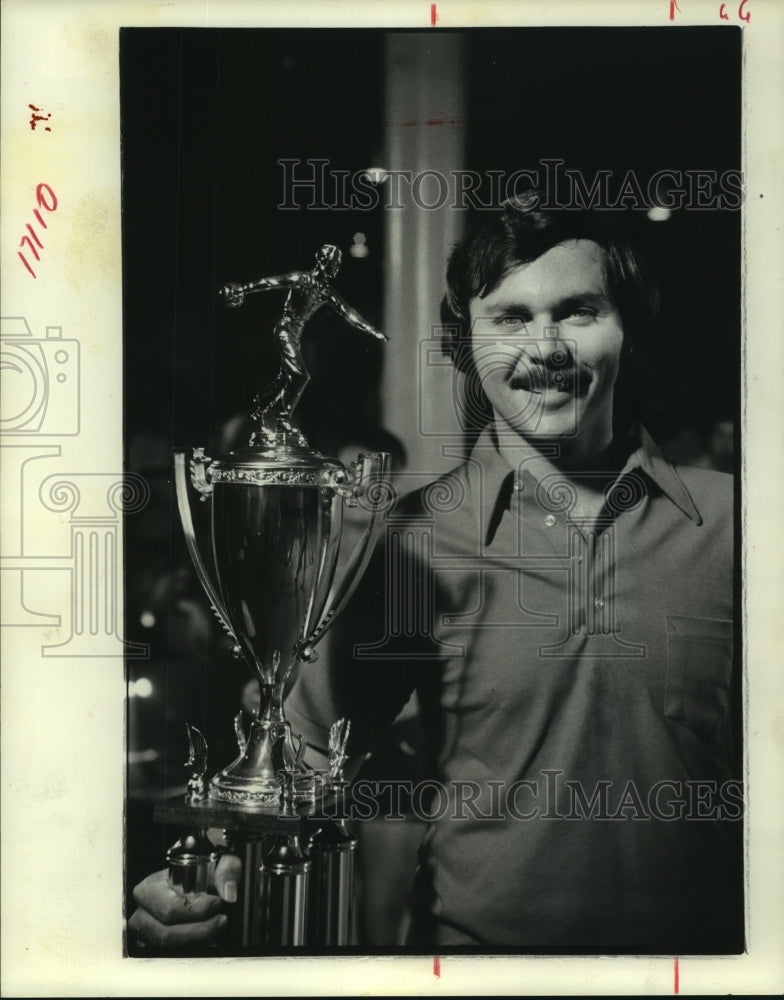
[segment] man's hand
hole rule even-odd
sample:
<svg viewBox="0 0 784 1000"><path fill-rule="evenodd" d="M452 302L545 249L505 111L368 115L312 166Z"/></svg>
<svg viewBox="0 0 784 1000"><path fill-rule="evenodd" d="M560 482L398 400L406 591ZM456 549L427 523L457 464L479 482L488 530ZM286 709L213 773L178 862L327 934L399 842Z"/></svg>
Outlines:
<svg viewBox="0 0 784 1000"><path fill-rule="evenodd" d="M185 895L169 888L167 870L159 871L147 877L134 888L133 893L137 908L128 921L128 929L147 944L166 949L189 949L205 945L214 940L226 926L228 918L223 911L225 903L236 903L242 862L235 855L225 854L219 860L215 874L215 895L205 893Z"/></svg>

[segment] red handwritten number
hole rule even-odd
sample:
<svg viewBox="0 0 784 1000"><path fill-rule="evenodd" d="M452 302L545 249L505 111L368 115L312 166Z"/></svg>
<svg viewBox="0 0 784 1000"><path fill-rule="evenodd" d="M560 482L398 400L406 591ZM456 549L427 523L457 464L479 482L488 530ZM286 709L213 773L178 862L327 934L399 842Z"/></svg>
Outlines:
<svg viewBox="0 0 784 1000"><path fill-rule="evenodd" d="M52 188L47 183L39 183L36 188L36 199L37 207L31 210L37 221L44 229L48 228L39 210L41 208L48 212L56 211L58 204L58 200ZM30 223L26 223L25 227L29 235L23 235L18 246L23 248L26 244L36 261L40 261L40 256L36 247L43 249L45 248L34 228ZM18 251L18 255L24 265L33 278L38 278L24 254Z"/></svg>
<svg viewBox="0 0 784 1000"><path fill-rule="evenodd" d="M43 244L40 241L37 235L31 225L27 222L26 228L31 236L39 247L43 248Z"/></svg>
<svg viewBox="0 0 784 1000"><path fill-rule="evenodd" d="M681 12L677 2L677 0L670 0L669 13L669 18L671 21L675 19L675 11Z"/></svg>
<svg viewBox="0 0 784 1000"><path fill-rule="evenodd" d="M22 253L18 251L18 255L22 261L24 265L30 274L35 278L37 277L35 273L32 269Z"/></svg>
<svg viewBox="0 0 784 1000"><path fill-rule="evenodd" d="M435 26L437 22L438 18L437 13L437 6L434 2L430 6L431 26Z"/></svg>
<svg viewBox="0 0 784 1000"><path fill-rule="evenodd" d="M674 981L673 985L674 987L673 991L675 995L679 995L679 960L678 956L675 956L674 961Z"/></svg>
<svg viewBox="0 0 784 1000"><path fill-rule="evenodd" d="M36 198L38 206L42 207L51 212L52 211L56 210L58 202L56 196L50 186L44 183L39 183L36 189ZM52 204L48 205L43 195L44 191L48 192L49 196L52 200Z"/></svg>
<svg viewBox="0 0 784 1000"><path fill-rule="evenodd" d="M744 11L749 0L741 0L738 8L737 15L738 19L748 23L751 18L751 11ZM723 20L730 20L729 16L726 11L726 3L722 3L719 10L719 17Z"/></svg>
<svg viewBox="0 0 784 1000"><path fill-rule="evenodd" d="M29 246L36 260L40 260L40 256L37 251L35 246L32 242L29 236L24 236L20 241L20 248L25 242ZM39 246L43 247L39 241Z"/></svg>

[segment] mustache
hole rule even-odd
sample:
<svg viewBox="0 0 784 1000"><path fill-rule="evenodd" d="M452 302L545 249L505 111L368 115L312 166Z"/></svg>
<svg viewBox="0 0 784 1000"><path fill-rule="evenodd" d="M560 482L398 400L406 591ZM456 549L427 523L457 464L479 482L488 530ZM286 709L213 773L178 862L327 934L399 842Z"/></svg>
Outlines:
<svg viewBox="0 0 784 1000"><path fill-rule="evenodd" d="M562 365L555 365L535 360L528 360L523 367L513 372L508 381L509 386L513 389L523 389L534 392L541 392L548 390L575 393L583 393L594 378L591 370L583 365L574 364Z"/></svg>

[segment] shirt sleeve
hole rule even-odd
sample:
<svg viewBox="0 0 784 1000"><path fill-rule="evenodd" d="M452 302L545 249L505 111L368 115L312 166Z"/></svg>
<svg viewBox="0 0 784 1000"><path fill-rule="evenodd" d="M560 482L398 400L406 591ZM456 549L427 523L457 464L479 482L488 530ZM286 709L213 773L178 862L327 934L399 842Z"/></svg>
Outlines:
<svg viewBox="0 0 784 1000"><path fill-rule="evenodd" d="M387 544L382 539L356 592L345 610L317 648L319 657L315 663L300 663L298 676L286 700L286 715L295 734L302 734L309 745L319 752L326 753L330 726L340 718L348 718L352 724L347 751L351 757L365 756L376 749L415 688L422 669L422 636L413 647L405 628L399 627L400 617L394 603L401 600L401 589L391 580L386 555ZM395 572L426 572L406 559L406 568L396 561Z"/></svg>

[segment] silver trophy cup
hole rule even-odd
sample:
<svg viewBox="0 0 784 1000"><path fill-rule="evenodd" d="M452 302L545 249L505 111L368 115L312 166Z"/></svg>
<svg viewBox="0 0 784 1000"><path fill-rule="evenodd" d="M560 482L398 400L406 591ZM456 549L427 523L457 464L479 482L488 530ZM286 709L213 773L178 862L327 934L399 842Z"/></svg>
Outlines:
<svg viewBox="0 0 784 1000"><path fill-rule="evenodd" d="M197 543L189 502L185 452L175 452L175 482L179 509L188 549L210 603L259 680L260 707L247 735L239 733L239 757L212 777L207 792L211 799L252 808L277 807L281 799L281 776L291 775L294 803L313 801L316 792L314 774L301 763L301 746L295 743L283 709L283 692L299 660L316 660L314 647L343 609L361 579L383 521L389 471L386 453L362 454L348 469L296 444L283 449L253 448L231 453L212 462L197 448L190 461L191 481L203 498L209 498L212 506L211 530L215 580L211 578ZM361 504L369 512L366 529L339 578L336 573L340 545L344 503Z"/></svg>

